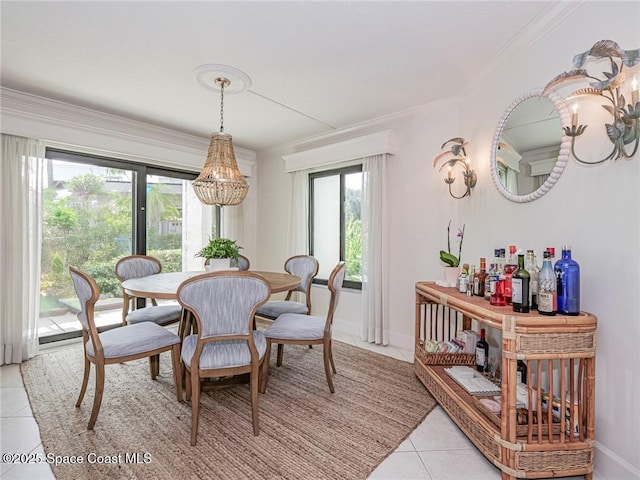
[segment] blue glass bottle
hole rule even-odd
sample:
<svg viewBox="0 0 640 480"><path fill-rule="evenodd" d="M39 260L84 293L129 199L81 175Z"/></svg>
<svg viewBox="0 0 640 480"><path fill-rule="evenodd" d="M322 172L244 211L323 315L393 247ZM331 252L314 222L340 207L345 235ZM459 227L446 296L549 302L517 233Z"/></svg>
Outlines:
<svg viewBox="0 0 640 480"><path fill-rule="evenodd" d="M570 315L578 315L580 311L580 272L578 263L572 259L571 252L571 247L567 245L562 245L562 257L555 263L554 270L556 274L557 282L557 310L559 314Z"/></svg>

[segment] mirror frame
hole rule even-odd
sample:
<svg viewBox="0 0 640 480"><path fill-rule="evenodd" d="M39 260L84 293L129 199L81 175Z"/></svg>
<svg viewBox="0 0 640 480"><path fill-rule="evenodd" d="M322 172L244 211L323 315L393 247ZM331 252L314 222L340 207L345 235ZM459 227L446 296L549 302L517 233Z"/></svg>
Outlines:
<svg viewBox="0 0 640 480"><path fill-rule="evenodd" d="M570 156L571 146L570 138L563 133L558 157L551 172L543 185L536 190L526 195L516 195L508 191L501 182L498 174L497 159L497 154L501 136L505 125L510 115L520 104L529 99L543 97L548 98L554 105L560 116L561 126L568 125L570 120L569 112L561 97L553 92L549 92L543 95L543 89L535 89L525 93L513 101L506 110L497 125L493 138L490 161L491 175L495 186L502 195L509 200L518 203L530 202L539 198L546 194L556 183L564 169Z"/></svg>

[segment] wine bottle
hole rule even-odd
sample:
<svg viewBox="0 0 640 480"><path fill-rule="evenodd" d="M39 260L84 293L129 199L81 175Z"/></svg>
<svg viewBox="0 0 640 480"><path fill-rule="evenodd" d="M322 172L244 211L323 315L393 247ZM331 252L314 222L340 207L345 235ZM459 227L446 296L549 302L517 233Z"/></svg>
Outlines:
<svg viewBox="0 0 640 480"><path fill-rule="evenodd" d="M529 272L530 276L530 287L529 292L530 306L531 310L537 309L537 303L538 279L540 270L537 264L534 250L527 250L527 254L525 258L525 269Z"/></svg>
<svg viewBox="0 0 640 480"><path fill-rule="evenodd" d="M562 256L556 263L554 267L557 280L557 311L562 314L569 315L578 315L580 312L580 272L578 263L572 259L571 252L571 247L568 245L563 245L562 250Z"/></svg>
<svg viewBox="0 0 640 480"><path fill-rule="evenodd" d="M557 281L555 273L551 263L551 251L548 250L543 253L543 265L538 278L538 305L537 309L540 314L549 316L556 315L557 307Z"/></svg>
<svg viewBox="0 0 640 480"><path fill-rule="evenodd" d="M517 383L527 384L527 367L524 361L518 359L517 364Z"/></svg>
<svg viewBox="0 0 640 480"><path fill-rule="evenodd" d="M514 271L518 268L516 254L516 245L509 245L509 254L507 262L504 266L503 272L505 276L505 286L504 293L507 304L511 305L512 301L512 275Z"/></svg>
<svg viewBox="0 0 640 480"><path fill-rule="evenodd" d="M480 372L484 373L488 371L489 346L485 338L485 329L481 329L480 336L480 340L477 341L475 354L476 356L476 369Z"/></svg>
<svg viewBox="0 0 640 480"><path fill-rule="evenodd" d="M512 301L513 311L521 313L528 313L530 309L529 297L530 281L530 275L524 266L524 255L520 254L518 257L518 267L512 274Z"/></svg>

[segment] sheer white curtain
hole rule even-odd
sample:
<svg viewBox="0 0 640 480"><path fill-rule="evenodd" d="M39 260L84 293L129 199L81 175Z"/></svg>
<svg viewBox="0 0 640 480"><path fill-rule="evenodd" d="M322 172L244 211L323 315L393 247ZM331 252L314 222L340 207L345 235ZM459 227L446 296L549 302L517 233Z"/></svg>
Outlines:
<svg viewBox="0 0 640 480"><path fill-rule="evenodd" d="M0 238L0 333L1 363L20 363L36 355L38 351L38 318L39 314L42 207L42 190L44 171L44 146L37 140L2 134L2 157L0 161L0 221L3 229Z"/></svg>
<svg viewBox="0 0 640 480"><path fill-rule="evenodd" d="M361 338L368 342L385 345L389 343L388 261L386 171L387 153L364 158L363 164L362 217L362 267L363 271L362 290L363 321L361 332Z"/></svg>
<svg viewBox="0 0 640 480"><path fill-rule="evenodd" d="M243 246L244 240L243 204L235 206L223 206L221 209L221 237L228 238L236 241L238 245Z"/></svg>
<svg viewBox="0 0 640 480"><path fill-rule="evenodd" d="M289 256L308 254L308 247L309 243L308 234L309 229L308 224L309 212L308 208L309 202L309 184L308 171L304 170L291 172L292 184L292 197L290 218L288 241L288 252Z"/></svg>

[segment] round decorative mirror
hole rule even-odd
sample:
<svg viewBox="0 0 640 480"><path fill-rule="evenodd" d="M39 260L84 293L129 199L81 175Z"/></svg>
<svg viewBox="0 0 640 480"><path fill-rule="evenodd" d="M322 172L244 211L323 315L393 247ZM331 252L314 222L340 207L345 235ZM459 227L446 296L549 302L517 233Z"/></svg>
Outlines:
<svg viewBox="0 0 640 480"><path fill-rule="evenodd" d="M518 203L533 201L541 197L553 187L566 165L570 154L570 139L564 135L562 125L569 125L569 112L559 96L552 92L543 95L541 90L533 90L514 100L505 112L497 125L492 144L491 159L491 173L495 186L505 198Z"/></svg>

